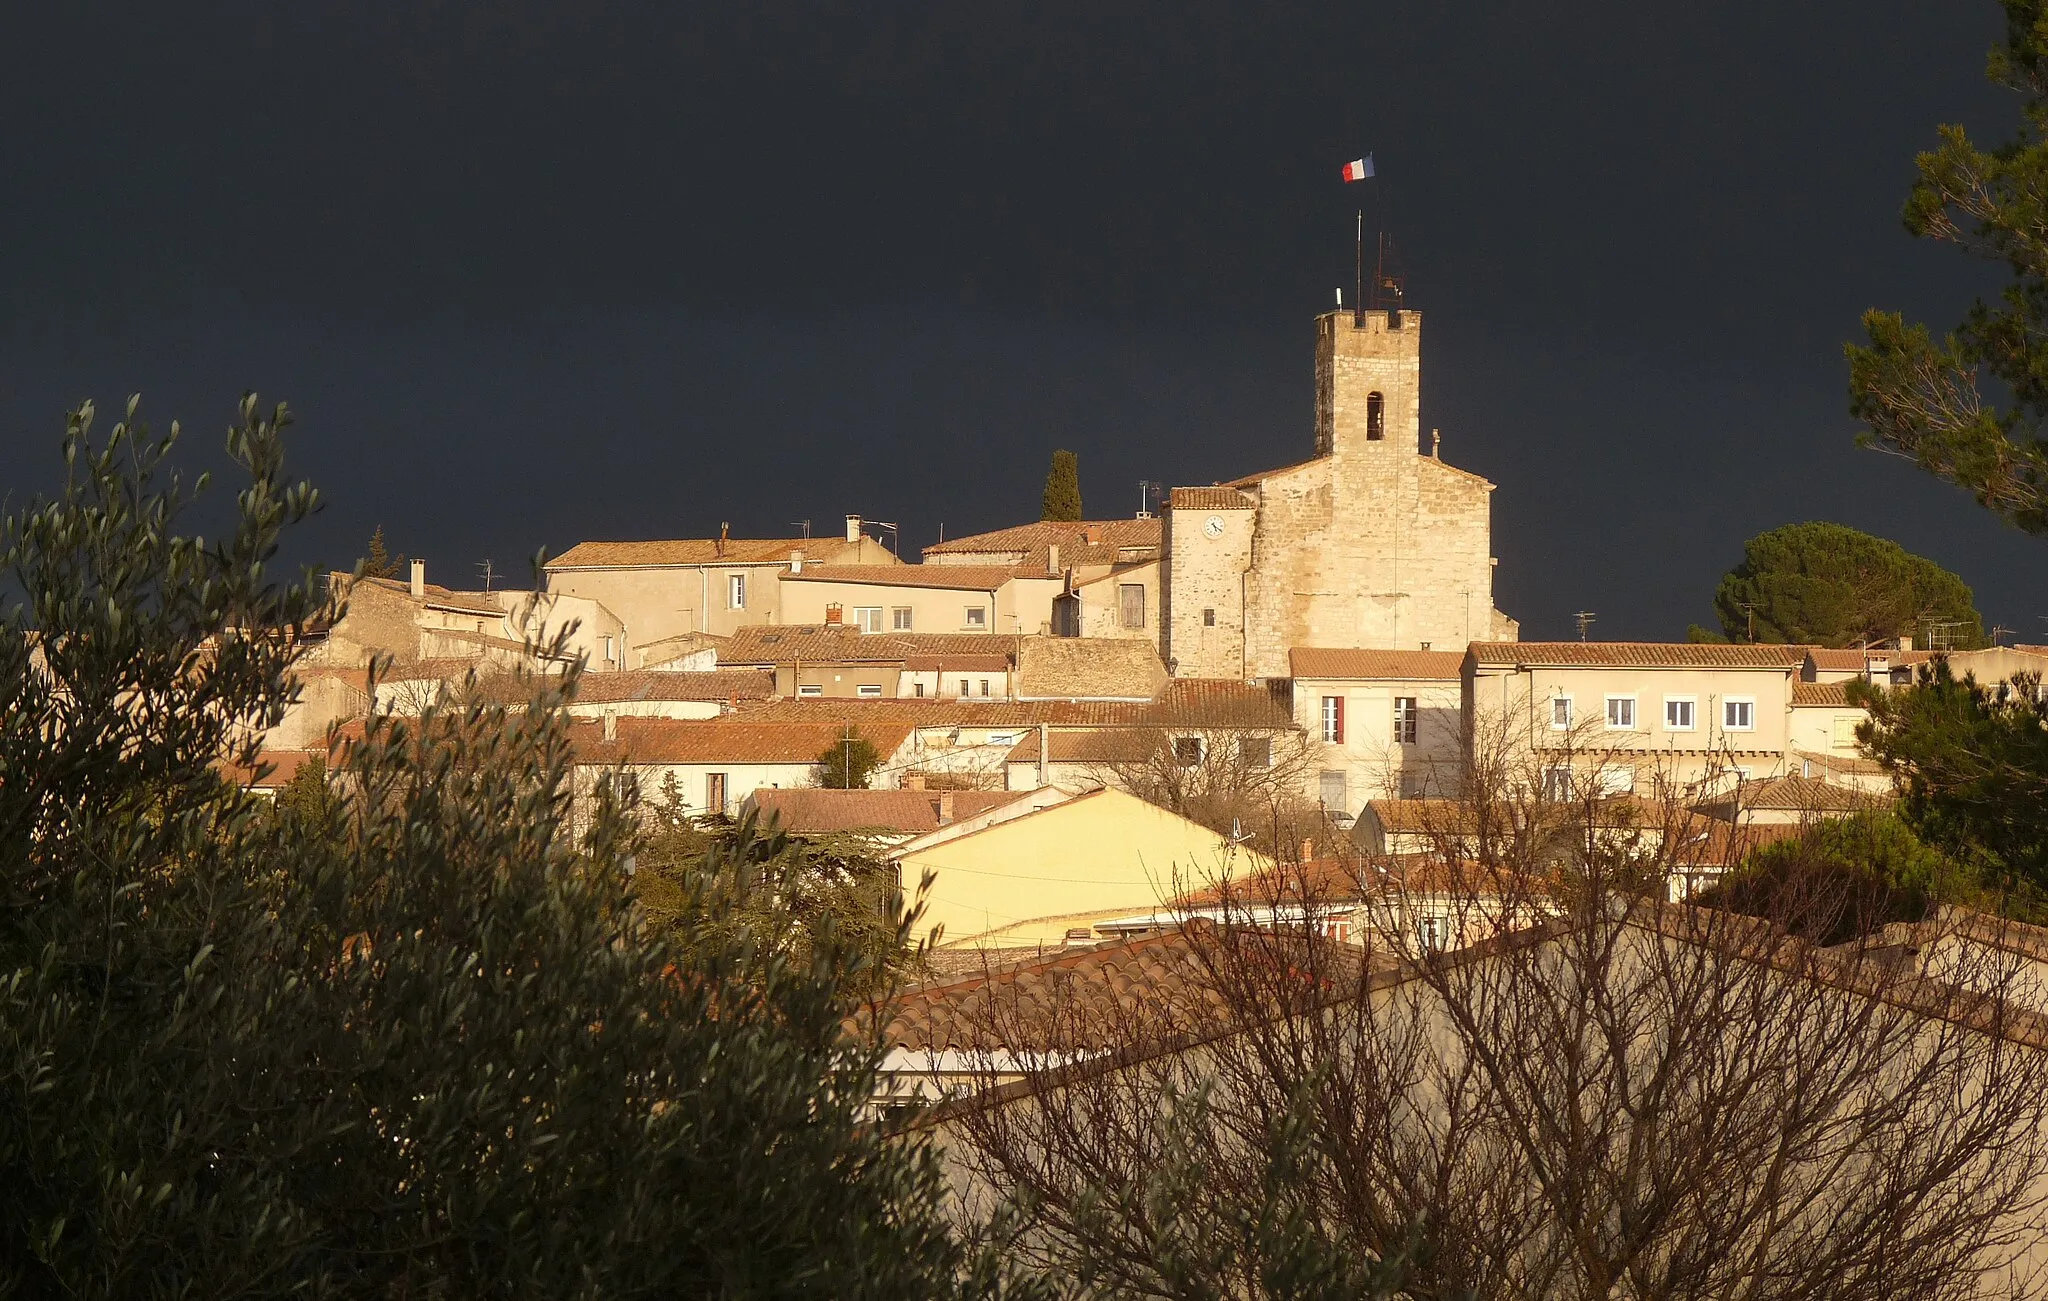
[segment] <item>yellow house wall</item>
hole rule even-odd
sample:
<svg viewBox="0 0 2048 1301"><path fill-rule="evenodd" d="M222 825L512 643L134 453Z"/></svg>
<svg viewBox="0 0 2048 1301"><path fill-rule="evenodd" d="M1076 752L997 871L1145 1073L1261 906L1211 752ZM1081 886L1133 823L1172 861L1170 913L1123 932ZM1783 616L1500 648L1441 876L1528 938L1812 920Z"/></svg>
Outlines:
<svg viewBox="0 0 2048 1301"><path fill-rule="evenodd" d="M905 856L899 861L905 889L914 891L926 870L934 873L923 924L942 927L939 943L953 947L973 943L979 936L993 946L1032 945L1060 940L1075 918L1154 910L1179 893L1228 871L1239 876L1266 866L1265 860L1202 827L1119 791L1105 790Z"/></svg>
<svg viewBox="0 0 2048 1301"><path fill-rule="evenodd" d="M1312 757L1304 793L1311 799L1318 797L1322 771L1341 770L1347 774L1347 812L1355 814L1366 801L1379 798L1448 797L1458 794L1463 728L1460 682L1443 680L1383 681L1297 679L1294 686L1295 721L1310 739ZM1395 697L1413 697L1418 703L1417 737L1415 743L1396 743L1393 738ZM1322 700L1333 695L1345 700L1342 743L1323 741Z"/></svg>

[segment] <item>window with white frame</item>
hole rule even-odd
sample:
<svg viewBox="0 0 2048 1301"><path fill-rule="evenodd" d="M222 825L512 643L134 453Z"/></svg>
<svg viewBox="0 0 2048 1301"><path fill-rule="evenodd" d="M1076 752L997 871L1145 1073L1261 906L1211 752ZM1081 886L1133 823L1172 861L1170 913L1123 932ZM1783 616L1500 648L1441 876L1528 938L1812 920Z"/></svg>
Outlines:
<svg viewBox="0 0 2048 1301"><path fill-rule="evenodd" d="M892 630L897 631L911 631L913 627L913 618L912 607L892 607Z"/></svg>
<svg viewBox="0 0 2048 1301"><path fill-rule="evenodd" d="M1396 743L1413 744L1417 742L1419 733L1419 714L1417 698L1411 697L1395 697L1393 701L1393 739Z"/></svg>
<svg viewBox="0 0 2048 1301"><path fill-rule="evenodd" d="M880 698L884 692L882 686L878 684L858 684L857 689L857 696L861 698Z"/></svg>
<svg viewBox="0 0 2048 1301"><path fill-rule="evenodd" d="M1425 916L1417 920L1417 938L1420 949L1425 953L1433 953L1440 952L1444 946L1442 919L1432 916Z"/></svg>
<svg viewBox="0 0 2048 1301"><path fill-rule="evenodd" d="M1602 794L1610 796L1624 795L1633 792L1636 782L1636 771L1634 767L1618 765L1606 765L1601 768L1598 775L1599 786Z"/></svg>
<svg viewBox="0 0 2048 1301"><path fill-rule="evenodd" d="M1552 697L1550 704L1551 708L1550 725L1553 730L1567 730L1573 726L1574 719L1573 698L1569 695L1560 695Z"/></svg>
<svg viewBox="0 0 2048 1301"><path fill-rule="evenodd" d="M728 574L728 605L730 609L745 609L747 600L747 576L743 573Z"/></svg>
<svg viewBox="0 0 2048 1301"><path fill-rule="evenodd" d="M991 694L991 679L978 679L978 694L982 697L989 697Z"/></svg>
<svg viewBox="0 0 2048 1301"><path fill-rule="evenodd" d="M1741 697L1731 697L1723 699L1723 729L1729 731L1752 731L1755 726L1755 702L1753 698Z"/></svg>
<svg viewBox="0 0 2048 1301"><path fill-rule="evenodd" d="M1696 698L1689 696L1666 696L1664 700L1665 726L1667 730L1677 732L1688 732L1696 730Z"/></svg>
<svg viewBox="0 0 2048 1301"><path fill-rule="evenodd" d="M958 696L964 699L970 696L970 684L968 679L958 679Z"/></svg>
<svg viewBox="0 0 2048 1301"><path fill-rule="evenodd" d="M865 634L882 632L883 607L855 607L853 612L858 630Z"/></svg>
<svg viewBox="0 0 2048 1301"><path fill-rule="evenodd" d="M965 626L972 628L985 628L987 624L987 608L979 605L966 607L964 615Z"/></svg>
<svg viewBox="0 0 2048 1301"><path fill-rule="evenodd" d="M1605 699L1606 726L1610 730L1636 730L1637 698L1633 695L1607 695Z"/></svg>
<svg viewBox="0 0 2048 1301"><path fill-rule="evenodd" d="M1321 700L1321 713L1322 735L1324 742L1334 744L1342 744L1344 737L1344 725L1343 696L1323 696Z"/></svg>
<svg viewBox="0 0 2048 1301"><path fill-rule="evenodd" d="M797 692L798 696L808 698L822 696L822 686L817 684L803 684L798 687Z"/></svg>

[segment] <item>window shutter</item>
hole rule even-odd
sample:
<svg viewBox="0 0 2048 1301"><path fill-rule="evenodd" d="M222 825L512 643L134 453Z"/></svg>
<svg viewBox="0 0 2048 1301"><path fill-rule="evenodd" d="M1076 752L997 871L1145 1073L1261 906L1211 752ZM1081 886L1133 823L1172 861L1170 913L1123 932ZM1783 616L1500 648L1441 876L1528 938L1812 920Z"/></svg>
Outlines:
<svg viewBox="0 0 2048 1301"><path fill-rule="evenodd" d="M1335 698L1335 727L1337 743L1343 743L1345 738L1345 699L1342 695Z"/></svg>

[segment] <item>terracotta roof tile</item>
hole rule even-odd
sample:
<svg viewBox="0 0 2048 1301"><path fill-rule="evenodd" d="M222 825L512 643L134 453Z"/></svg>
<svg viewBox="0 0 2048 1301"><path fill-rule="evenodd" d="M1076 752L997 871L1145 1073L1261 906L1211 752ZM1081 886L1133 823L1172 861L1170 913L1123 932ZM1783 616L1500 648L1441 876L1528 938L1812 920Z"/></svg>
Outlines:
<svg viewBox="0 0 2048 1301"><path fill-rule="evenodd" d="M1794 707L1813 706L1845 707L1848 703L1846 697L1846 681L1827 683L1816 683L1794 681L1791 702Z"/></svg>
<svg viewBox="0 0 2048 1301"><path fill-rule="evenodd" d="M470 592L457 592L437 584L427 583L422 585L426 604L482 615L501 616L506 612L503 606L489 594ZM364 577L354 582L410 596L409 581L370 577ZM345 580L348 575L334 575Z"/></svg>
<svg viewBox="0 0 2048 1301"><path fill-rule="evenodd" d="M954 821L974 816L1024 797L1028 792L988 791L852 790L813 788L762 788L748 796L764 819L774 815L782 829L795 833L849 832L866 830L920 834L948 825L946 814Z"/></svg>
<svg viewBox="0 0 2048 1301"><path fill-rule="evenodd" d="M1156 560L1162 543L1162 521L1157 518L1070 522L1045 521L953 539L924 549L925 557L1005 556L1007 563L1042 571L1049 565L1051 546L1059 546L1061 567L1111 565Z"/></svg>
<svg viewBox="0 0 2048 1301"><path fill-rule="evenodd" d="M624 718L616 719L616 741L604 741L600 723L575 723L570 731L580 764L690 764L694 763L779 764L810 763L845 735L845 725L837 720L799 723L736 721L730 716L715 721ZM855 725L857 733L870 741L885 759L899 749L912 732L908 724L866 720Z"/></svg>
<svg viewBox="0 0 2048 1301"><path fill-rule="evenodd" d="M1807 647L1807 656L1817 670L1843 672L1862 672L1870 660L1884 661L1894 666L1923 664L1932 660L1933 653L1925 650L1904 651L1879 648L1872 649Z"/></svg>
<svg viewBox="0 0 2048 1301"><path fill-rule="evenodd" d="M1014 656L1019 638L1013 634L989 633L900 633L862 634L856 627L843 625L763 625L738 628L717 650L720 665L781 664L801 660L807 663L900 663L913 656L939 656L955 654Z"/></svg>
<svg viewBox="0 0 2048 1301"><path fill-rule="evenodd" d="M858 548L840 538L810 538L768 539L691 539L635 541L592 541L579 543L546 563L546 570L648 566L788 563L792 552L802 551L807 563L830 564L839 556Z"/></svg>
<svg viewBox="0 0 2048 1301"><path fill-rule="evenodd" d="M690 672L658 670L646 670L583 674L580 678L576 700L584 705L645 701L716 701L766 699L773 696L775 684L773 672L748 669Z"/></svg>
<svg viewBox="0 0 2048 1301"><path fill-rule="evenodd" d="M1883 766L1872 760L1858 756L1846 756L1794 750L1795 757L1814 768L1844 776L1879 776L1884 774Z"/></svg>
<svg viewBox="0 0 2048 1301"><path fill-rule="evenodd" d="M1104 728L1088 730L1058 730L1049 733L1049 762L1107 764L1144 762L1159 752L1164 743L1164 734L1152 728ZM1005 756L1005 763L1036 763L1040 756L1040 735L1034 728Z"/></svg>
<svg viewBox="0 0 2048 1301"><path fill-rule="evenodd" d="M1465 656L1464 651L1350 649L1296 647L1290 651L1290 667L1294 678L1344 680L1460 680Z"/></svg>
<svg viewBox="0 0 2048 1301"><path fill-rule="evenodd" d="M1018 645L1016 694L1024 697L1054 699L1152 699L1166 684L1169 678L1153 642L1129 639L1027 637Z"/></svg>
<svg viewBox="0 0 2048 1301"><path fill-rule="evenodd" d="M1159 726L1209 726L1292 727L1292 713L1286 704L1285 683L1252 684L1232 679L1177 678L1169 681L1145 712L1142 721Z"/></svg>
<svg viewBox="0 0 2048 1301"><path fill-rule="evenodd" d="M1892 801L1884 796L1827 783L1817 779L1793 775L1742 784L1740 791L1741 806L1750 809L1793 810L1820 813L1850 812L1880 809L1888 806Z"/></svg>
<svg viewBox="0 0 2048 1301"><path fill-rule="evenodd" d="M1533 665L1544 666L1745 668L1792 669L1804 662L1807 646L1689 643L1568 642L1474 642L1467 651L1477 663L1487 665Z"/></svg>
<svg viewBox="0 0 2048 1301"><path fill-rule="evenodd" d="M1254 510L1257 504L1249 497L1232 486L1219 486L1210 487L1172 488L1169 497L1169 508L1176 510Z"/></svg>

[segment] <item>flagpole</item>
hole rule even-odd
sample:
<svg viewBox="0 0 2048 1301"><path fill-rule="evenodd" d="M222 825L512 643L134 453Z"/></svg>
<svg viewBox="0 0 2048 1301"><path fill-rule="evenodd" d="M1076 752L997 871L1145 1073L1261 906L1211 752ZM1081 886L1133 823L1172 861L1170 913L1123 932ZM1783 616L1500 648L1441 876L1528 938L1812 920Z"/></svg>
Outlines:
<svg viewBox="0 0 2048 1301"><path fill-rule="evenodd" d="M1353 309L1354 315L1354 328L1363 328L1364 297L1362 292L1363 276L1363 213L1360 207L1357 216L1357 223L1355 241L1355 265Z"/></svg>

